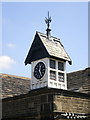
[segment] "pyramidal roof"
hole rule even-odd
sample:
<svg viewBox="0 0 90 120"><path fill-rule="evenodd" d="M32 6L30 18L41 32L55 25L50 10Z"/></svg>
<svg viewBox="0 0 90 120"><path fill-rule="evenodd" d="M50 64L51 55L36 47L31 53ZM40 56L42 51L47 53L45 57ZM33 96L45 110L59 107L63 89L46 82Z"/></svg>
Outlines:
<svg viewBox="0 0 90 120"><path fill-rule="evenodd" d="M34 38L34 40L31 46L25 61L25 65L27 65L29 62L29 64L33 61L43 58L47 57L54 58L62 60L67 61L70 63L68 64L72 64L72 62L69 56L65 50L64 47L60 41L61 40L57 38L52 36L48 37L46 36L48 35L38 32L36 32L36 34ZM37 50L36 48L37 45Z"/></svg>
<svg viewBox="0 0 90 120"><path fill-rule="evenodd" d="M63 59L67 61L71 64L73 64L70 62L72 62L69 56L65 50L64 47L60 41L60 39L52 36L51 35L48 39L47 36L48 35L38 32L37 33L39 36L42 42L50 56L52 56Z"/></svg>

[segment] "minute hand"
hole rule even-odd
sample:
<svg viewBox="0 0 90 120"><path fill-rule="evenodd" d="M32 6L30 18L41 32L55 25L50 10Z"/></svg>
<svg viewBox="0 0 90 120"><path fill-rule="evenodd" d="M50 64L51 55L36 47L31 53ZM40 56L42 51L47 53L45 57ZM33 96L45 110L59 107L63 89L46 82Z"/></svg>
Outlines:
<svg viewBox="0 0 90 120"><path fill-rule="evenodd" d="M39 72L42 77L41 69L41 65L39 68Z"/></svg>

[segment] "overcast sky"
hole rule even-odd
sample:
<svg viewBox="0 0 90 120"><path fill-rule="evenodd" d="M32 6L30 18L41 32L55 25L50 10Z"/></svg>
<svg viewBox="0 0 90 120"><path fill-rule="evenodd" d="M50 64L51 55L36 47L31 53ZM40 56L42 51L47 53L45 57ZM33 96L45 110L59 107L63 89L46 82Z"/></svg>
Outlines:
<svg viewBox="0 0 90 120"><path fill-rule="evenodd" d="M47 12L49 11L52 18L51 27L52 30L51 35L56 37L60 39L65 48L65 49L71 58L73 62L72 66L67 63L67 72L71 72L79 70L84 69L88 66L88 2L42 2L44 3L38 2L14 2L12 3L2 3L2 45L0 41L0 47L2 46L2 54L0 57L0 67L2 67L2 68L1 72L4 73L21 76L27 77L31 77L31 69L30 65L25 66L24 63L26 57L31 44L34 38L34 36L37 30L38 31L44 33L46 29L46 25L44 21L45 17L47 17ZM1 8L1 3L0 6Z"/></svg>

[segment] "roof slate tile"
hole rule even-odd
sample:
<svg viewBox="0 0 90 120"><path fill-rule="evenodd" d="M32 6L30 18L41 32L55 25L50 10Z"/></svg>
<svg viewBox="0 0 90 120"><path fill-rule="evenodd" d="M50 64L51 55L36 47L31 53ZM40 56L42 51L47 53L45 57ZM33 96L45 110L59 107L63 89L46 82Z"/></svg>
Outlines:
<svg viewBox="0 0 90 120"><path fill-rule="evenodd" d="M67 61L71 62L71 60L69 56L65 50L64 47L60 41L61 40L52 36L48 39L47 37L48 36L42 33L38 32L37 33L39 36L46 49L50 55L55 57L63 59Z"/></svg>

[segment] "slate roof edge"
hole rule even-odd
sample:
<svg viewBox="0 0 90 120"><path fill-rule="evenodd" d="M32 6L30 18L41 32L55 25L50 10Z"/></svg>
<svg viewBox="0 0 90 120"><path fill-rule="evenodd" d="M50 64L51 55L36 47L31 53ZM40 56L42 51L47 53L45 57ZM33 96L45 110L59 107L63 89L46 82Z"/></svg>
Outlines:
<svg viewBox="0 0 90 120"><path fill-rule="evenodd" d="M37 35L39 33L43 35L48 36L46 34L38 31L36 31ZM49 36L59 40L61 39L53 36ZM63 44L61 42L59 43ZM63 46L64 45L62 45L62 46Z"/></svg>
<svg viewBox="0 0 90 120"><path fill-rule="evenodd" d="M86 67L85 69L80 69L76 71L69 72L66 74L70 74L80 72L85 71L90 69L90 67Z"/></svg>
<svg viewBox="0 0 90 120"><path fill-rule="evenodd" d="M2 77L3 79L3 75L7 75L6 76L18 78L27 80L31 80L31 78L27 77L20 76L8 74L4 73L0 73L0 74Z"/></svg>

